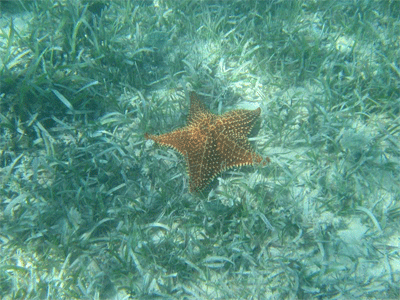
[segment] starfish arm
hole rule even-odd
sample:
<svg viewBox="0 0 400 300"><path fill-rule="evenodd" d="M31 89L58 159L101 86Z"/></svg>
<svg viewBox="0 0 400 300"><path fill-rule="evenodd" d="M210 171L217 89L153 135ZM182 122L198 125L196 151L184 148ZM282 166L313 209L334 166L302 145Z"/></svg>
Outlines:
<svg viewBox="0 0 400 300"><path fill-rule="evenodd" d="M233 167L237 167L245 165L250 165L259 163L263 162L263 158L253 150L251 146L246 137L242 136L237 138L233 140L228 136L221 134L216 138L216 151L218 152L219 156L224 158L221 162L225 170Z"/></svg>
<svg viewBox="0 0 400 300"><path fill-rule="evenodd" d="M203 190L218 174L227 169L237 166L249 165L259 163L263 163L264 166L269 160L268 158L265 160L253 150L250 144L244 136L235 140L230 139L229 137L216 131L215 127L209 131L207 135L203 135L203 137L199 143L188 151L187 164L188 162L188 170L190 181L190 192Z"/></svg>
<svg viewBox="0 0 400 300"><path fill-rule="evenodd" d="M200 191L204 189L213 179L216 175L222 171L219 163L220 159L216 150L216 146L214 142L210 137L203 134L201 139L196 147L194 142L188 154L187 160L188 166L188 171L190 180L189 184L190 192Z"/></svg>
<svg viewBox="0 0 400 300"><path fill-rule="evenodd" d="M187 158L189 178L190 178L190 192L200 191L207 187L215 177L225 170L235 167L260 163L266 164L269 160L268 157L264 162L262 157L253 151L251 145L246 141L242 142L234 141L223 135L219 135L221 136L212 138L208 137L204 143L198 148L191 149Z"/></svg>
<svg viewBox="0 0 400 300"><path fill-rule="evenodd" d="M197 95L194 91L190 92L190 106L188 118L187 120L189 125L191 125L205 118L214 118L217 116L213 114L206 108L206 107L203 102L199 100Z"/></svg>
<svg viewBox="0 0 400 300"><path fill-rule="evenodd" d="M150 135L146 133L145 136L146 139L150 139L160 145L169 147L174 149L179 152L186 157L187 153L187 143L190 139L191 135L190 131L185 128L183 129L179 129L172 132L167 133L159 135Z"/></svg>
<svg viewBox="0 0 400 300"><path fill-rule="evenodd" d="M261 110L262 109L258 108L254 110L246 110L242 109L229 112L222 115L218 117L218 122L222 125L219 125L221 131L225 132L225 135L234 136L243 136L246 138L249 134L254 125L256 119L260 116Z"/></svg>

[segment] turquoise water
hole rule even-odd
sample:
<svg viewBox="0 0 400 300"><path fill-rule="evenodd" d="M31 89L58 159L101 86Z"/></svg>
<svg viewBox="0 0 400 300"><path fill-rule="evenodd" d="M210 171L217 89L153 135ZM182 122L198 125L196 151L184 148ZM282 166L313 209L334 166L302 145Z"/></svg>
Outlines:
<svg viewBox="0 0 400 300"><path fill-rule="evenodd" d="M0 171L1 175L0 254L0 299L151 299L155 298L244 299L333 299L362 298L395 299L399 297L399 151L400 68L399 7L396 1L127 1L108 3L101 1L42 1L1 2L0 33ZM196 92L210 111L217 115L238 109L261 109L256 131L249 135L252 146L259 155L272 159L269 164L238 167L222 172L203 193L190 193L185 158L174 150L160 147L145 139L145 133L161 134L186 126L189 109L188 93L191 89Z"/></svg>

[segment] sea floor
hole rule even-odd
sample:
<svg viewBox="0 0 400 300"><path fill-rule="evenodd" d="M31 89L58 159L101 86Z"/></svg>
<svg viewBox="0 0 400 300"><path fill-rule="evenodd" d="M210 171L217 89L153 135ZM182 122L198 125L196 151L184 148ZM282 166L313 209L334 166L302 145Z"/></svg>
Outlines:
<svg viewBox="0 0 400 300"><path fill-rule="evenodd" d="M400 177L400 7L398 1L184 1L57 1L0 1L0 299L398 299L400 295ZM258 154L271 160L269 164L233 168L221 173L202 193L190 193L185 157L172 149L161 147L145 139L145 133L161 134L186 126L189 112L189 90L194 90L213 114L222 114L232 110L261 108L256 131L249 136L252 146Z"/></svg>

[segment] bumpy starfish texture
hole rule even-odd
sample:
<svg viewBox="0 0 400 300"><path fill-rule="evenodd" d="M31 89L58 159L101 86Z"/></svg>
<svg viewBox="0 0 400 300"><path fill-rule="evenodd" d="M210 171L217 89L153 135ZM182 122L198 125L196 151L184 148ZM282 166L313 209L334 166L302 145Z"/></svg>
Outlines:
<svg viewBox="0 0 400 300"><path fill-rule="evenodd" d="M154 140L158 144L173 148L184 156L187 162L189 178L189 188L190 192L199 192L206 188L217 175L223 171L233 167L261 163L264 165L270 161L268 157L264 159L253 150L251 145L248 140L248 136L254 125L255 121L261 112L260 108L253 110L246 110L242 109L229 112L222 115L216 115L210 112L202 102L198 98L195 92L190 92L190 108L188 118L188 125L180 129L160 135L153 135L145 134L145 138Z"/></svg>

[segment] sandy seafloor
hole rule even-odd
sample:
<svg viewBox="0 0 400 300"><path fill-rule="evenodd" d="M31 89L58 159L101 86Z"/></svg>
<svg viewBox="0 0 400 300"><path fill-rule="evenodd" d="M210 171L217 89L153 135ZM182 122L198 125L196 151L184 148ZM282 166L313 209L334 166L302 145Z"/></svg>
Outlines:
<svg viewBox="0 0 400 300"><path fill-rule="evenodd" d="M0 115L1 119L0 158L0 299L398 299L400 295L399 115L400 109L400 2L392 1L161 1L124 1L108 3L100 1L37 1L23 1L19 4L2 3L0 21ZM219 114L232 110L262 108L258 133L250 138L257 153L272 160L269 165L232 169L220 175L205 195L190 194L184 158L171 149L161 148L144 139L145 132L164 133L185 125L188 108L187 89L195 89L213 113Z"/></svg>

